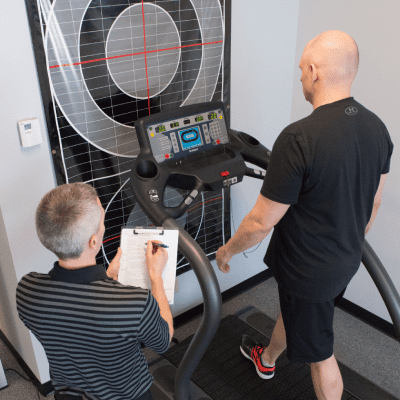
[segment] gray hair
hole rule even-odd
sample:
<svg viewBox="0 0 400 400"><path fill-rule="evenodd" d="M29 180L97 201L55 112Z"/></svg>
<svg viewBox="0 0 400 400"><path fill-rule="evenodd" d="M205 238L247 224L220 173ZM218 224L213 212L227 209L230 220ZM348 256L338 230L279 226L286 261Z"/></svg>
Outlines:
<svg viewBox="0 0 400 400"><path fill-rule="evenodd" d="M47 193L40 202L36 212L36 228L38 236L42 244L48 249L57 255L58 258L62 260L79 258L82 253L86 248L91 237L99 231L101 219L101 209L97 201L98 197L96 191L92 186L82 183L73 183L59 186Z"/></svg>

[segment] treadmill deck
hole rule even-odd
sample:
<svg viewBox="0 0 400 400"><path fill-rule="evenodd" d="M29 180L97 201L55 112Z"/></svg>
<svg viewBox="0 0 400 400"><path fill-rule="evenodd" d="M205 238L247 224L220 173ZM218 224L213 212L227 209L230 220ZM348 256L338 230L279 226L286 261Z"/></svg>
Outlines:
<svg viewBox="0 0 400 400"><path fill-rule="evenodd" d="M294 400L305 400L316 399L312 383L310 366L306 364L296 364L288 361L285 350L276 362L275 376L271 379L265 381L257 375L254 364L242 355L239 349L243 333L250 336L266 347L270 339L265 335L272 331L275 322L256 308L252 308L240 316L230 315L222 319L214 338L195 371L191 380L206 394L215 400L253 400L258 398ZM374 399L396 400L395 398L339 363L343 377L345 390L341 399L348 400L361 399L365 400ZM177 368L193 336L190 336L178 344L170 348L163 356ZM361 389L360 393L354 392ZM350 386L351 394L347 386Z"/></svg>

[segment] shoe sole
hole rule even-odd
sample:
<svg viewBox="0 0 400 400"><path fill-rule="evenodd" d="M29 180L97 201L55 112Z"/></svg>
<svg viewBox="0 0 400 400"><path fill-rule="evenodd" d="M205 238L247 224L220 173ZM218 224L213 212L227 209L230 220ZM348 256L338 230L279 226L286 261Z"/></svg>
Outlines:
<svg viewBox="0 0 400 400"><path fill-rule="evenodd" d="M274 373L271 375L265 375L260 371L259 370L255 362L252 358L248 356L242 348L240 345L240 350L243 355L248 359L252 361L255 367L257 373L260 378L265 379L270 379L274 377Z"/></svg>

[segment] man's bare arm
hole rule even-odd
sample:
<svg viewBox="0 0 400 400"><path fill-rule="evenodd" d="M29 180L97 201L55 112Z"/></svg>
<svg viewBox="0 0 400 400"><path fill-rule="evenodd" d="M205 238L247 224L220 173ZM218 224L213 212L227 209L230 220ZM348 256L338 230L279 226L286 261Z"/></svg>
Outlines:
<svg viewBox="0 0 400 400"><path fill-rule="evenodd" d="M382 200L382 195L383 189L387 176L387 174L382 174L384 175L381 175L379 186L377 192L375 196L372 214L370 220L367 225L365 232L365 236L366 235L372 226L375 219Z"/></svg>
<svg viewBox="0 0 400 400"><path fill-rule="evenodd" d="M282 203L275 202L266 198L260 194L254 207L250 212L243 220L234 236L229 240L227 244L219 249L216 256L219 269L224 272L229 272L230 268L228 264L233 255L240 253L250 248L265 238L284 215L290 206Z"/></svg>

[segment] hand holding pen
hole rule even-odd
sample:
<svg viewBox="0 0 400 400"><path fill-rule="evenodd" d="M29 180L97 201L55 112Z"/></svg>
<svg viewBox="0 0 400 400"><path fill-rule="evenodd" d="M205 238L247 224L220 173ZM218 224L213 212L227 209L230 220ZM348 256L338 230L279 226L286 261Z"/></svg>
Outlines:
<svg viewBox="0 0 400 400"><path fill-rule="evenodd" d="M154 254L157 250L159 248L169 248L168 246L160 242L152 242L152 246L153 246L152 250L152 254ZM146 245L147 247L147 242Z"/></svg>
<svg viewBox="0 0 400 400"><path fill-rule="evenodd" d="M148 268L151 280L153 280L161 277L163 271L168 259L168 253L164 246L158 246L162 244L160 241L153 241L155 242L149 240L147 243L146 259L146 263ZM155 249L154 245L157 245Z"/></svg>

